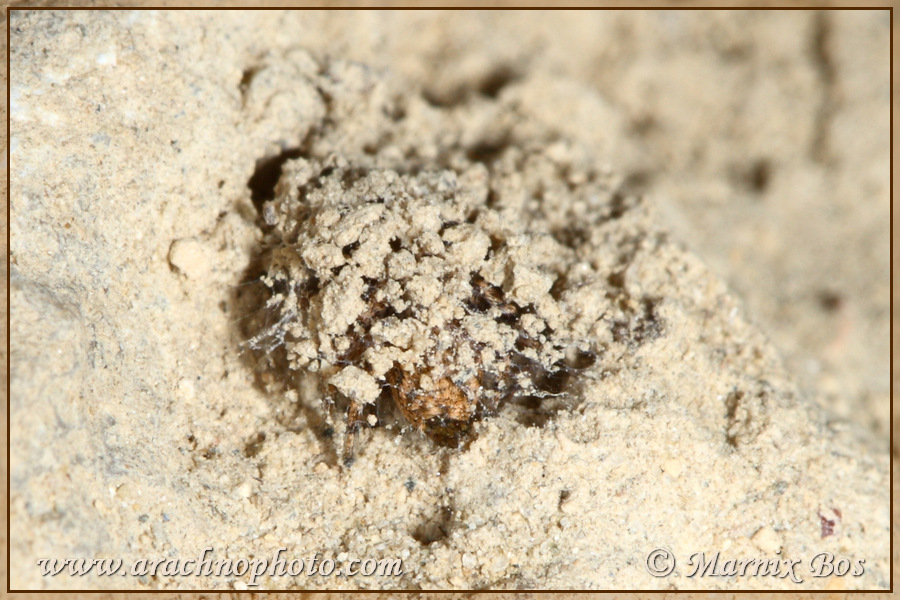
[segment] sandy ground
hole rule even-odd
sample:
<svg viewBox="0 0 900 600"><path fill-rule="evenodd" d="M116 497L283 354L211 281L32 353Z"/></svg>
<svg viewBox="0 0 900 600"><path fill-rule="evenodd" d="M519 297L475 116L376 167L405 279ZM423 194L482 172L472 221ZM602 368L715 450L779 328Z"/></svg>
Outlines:
<svg viewBox="0 0 900 600"><path fill-rule="evenodd" d="M248 576L40 576L40 558L193 558L212 546L215 559L263 558L283 547L285 557L403 558L404 574L396 577L262 576L260 588L461 589L887 589L889 578L889 23L886 12L623 13L162 13L13 13L10 50L11 588L244 589ZM488 166L512 149L529 147L552 162L562 141L605 173L618 174L627 202L608 200L586 223L591 269L604 276L596 290L622 311L614 321L598 313L590 338L598 357L550 408L510 407L477 425L477 436L466 451L437 449L421 434L379 428L364 432L355 465L342 468L320 393L293 386L294 374L260 369L259 357L246 349L247 323L268 315L245 284L267 242L261 207L273 195L281 159L339 152L361 166L374 155L413 171L457 152ZM689 577L693 552L730 558L799 560L800 584L778 577ZM578 210L577 184L565 169L542 179L527 170L503 192ZM821 552L865 563L860 576L812 578L808 562ZM667 549L679 562L672 576L651 577L645 563L654 548Z"/></svg>

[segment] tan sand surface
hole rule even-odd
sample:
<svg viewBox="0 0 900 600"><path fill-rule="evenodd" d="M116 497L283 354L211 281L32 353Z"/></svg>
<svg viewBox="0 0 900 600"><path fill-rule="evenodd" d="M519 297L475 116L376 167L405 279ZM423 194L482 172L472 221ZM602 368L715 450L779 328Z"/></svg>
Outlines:
<svg viewBox="0 0 900 600"><path fill-rule="evenodd" d="M694 589L887 590L890 576L889 20L886 11L502 13L174 12L14 11L10 23L10 586L14 589ZM477 423L465 449L440 448L413 426L361 428L350 467L343 465L344 416L329 417L327 396L373 401L397 359L412 373L436 368L425 329L409 336L410 353L399 358L382 343L404 336L395 322L365 323L365 356L343 348L338 323L361 326L375 302L360 285L383 273L387 303L413 302L435 335L461 326L446 374L465 395L469 372L484 386L504 368L540 379L536 364L571 366L567 376L542 385L551 397L510 402ZM217 559L305 558L403 560L402 576L260 576L182 576L175 574L42 576L37 561L48 558L190 559L209 548ZM517 351L500 302L485 329L454 321L441 303L464 305L471 290L460 269L470 263L522 308L514 331L540 341ZM311 302L323 302L281 342L274 324L282 316L259 277L287 271L291 289L346 262L350 268ZM692 576L691 555L718 553L722 570L729 559L798 561L795 581L777 576ZM411 228L401 244L391 236L403 226L341 221L352 207L376 206L376 195L395 194ZM823 552L861 564L860 576L812 577L809 561ZM677 558L673 575L652 577L646 561L655 548ZM298 256L272 267L272 248ZM509 389L533 390L525 379L509 378ZM314 201L340 210L303 212ZM249 343L261 332L280 343Z"/></svg>

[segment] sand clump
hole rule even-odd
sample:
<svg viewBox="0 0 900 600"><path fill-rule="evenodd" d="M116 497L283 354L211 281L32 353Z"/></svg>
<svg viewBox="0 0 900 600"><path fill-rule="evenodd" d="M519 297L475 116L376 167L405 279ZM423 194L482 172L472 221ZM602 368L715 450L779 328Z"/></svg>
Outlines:
<svg viewBox="0 0 900 600"><path fill-rule="evenodd" d="M44 557L195 558L212 546L215 558L300 557L403 559L403 575L391 577L263 576L259 588L734 589L887 588L889 579L888 455L855 426L833 419L795 376L728 286L664 228L664 200L633 192L634 178L617 175L616 148L629 160L627 119L593 90L528 68L511 49L490 66L477 61L429 81L398 51L395 70L380 66L372 22L353 21L353 47L332 34L352 18L320 14L96 13L42 11L15 16L11 46L11 587L16 588L242 589L246 576L41 577L34 566ZM802 584L775 577L689 577L689 556L717 551L725 558L780 557L803 561ZM866 562L860 577L813 578L805 566L821 551ZM329 407L362 405L358 435L352 467L342 464L341 418ZM439 429L418 407L438 397L453 397L452 426ZM652 578L645 561L654 548L668 549L679 561L674 575ZM408 398L411 414L389 414L398 389ZM434 445L463 432L461 449Z"/></svg>
<svg viewBox="0 0 900 600"><path fill-rule="evenodd" d="M573 164L570 149L563 143L506 148L492 163L472 162L461 149L440 157L446 168L430 170L426 161L392 160L396 146L391 145L357 166L335 153L323 160L294 159L284 164L275 199L263 206L264 221L272 232L264 282L273 292L267 303L276 321L252 339L249 345L264 353L285 345L285 362L293 370L322 374L321 395L332 396L335 392L350 402L350 426L360 421L367 406L376 411L382 393L414 425L441 443L458 446L476 418L494 414L512 395L534 399L561 394L578 361L594 361L612 338L630 335L628 324L632 312L648 309L639 301L632 307L605 273L596 271L598 241L591 238L603 222L620 218L629 202L612 176Z"/></svg>

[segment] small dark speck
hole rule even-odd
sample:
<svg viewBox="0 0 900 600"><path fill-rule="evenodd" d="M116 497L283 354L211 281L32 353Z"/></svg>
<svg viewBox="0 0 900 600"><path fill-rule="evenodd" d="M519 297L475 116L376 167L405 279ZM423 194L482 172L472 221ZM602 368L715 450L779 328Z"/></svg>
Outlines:
<svg viewBox="0 0 900 600"><path fill-rule="evenodd" d="M170 520L170 519L166 513L162 513L162 521L165 522L169 522Z"/></svg>
<svg viewBox="0 0 900 600"><path fill-rule="evenodd" d="M733 165L730 175L735 184L754 194L762 195L770 185L772 178L773 166L770 161L764 158L761 158L748 163L740 163Z"/></svg>
<svg viewBox="0 0 900 600"><path fill-rule="evenodd" d="M138 521L141 523L144 523L148 521L149 519L149 515L145 514L143 514L138 517Z"/></svg>
<svg viewBox="0 0 900 600"><path fill-rule="evenodd" d="M818 293L818 302L822 309L828 312L834 312L841 308L842 304L842 298L840 294L828 290L824 290Z"/></svg>
<svg viewBox="0 0 900 600"><path fill-rule="evenodd" d="M764 159L760 159L752 164L749 171L746 175L748 187L755 193L761 193L765 191L771 179L771 167L768 161Z"/></svg>
<svg viewBox="0 0 900 600"><path fill-rule="evenodd" d="M404 485L408 492L412 492L414 490L415 486L415 481L411 478L409 478L404 484Z"/></svg>
<svg viewBox="0 0 900 600"><path fill-rule="evenodd" d="M820 519L821 529L821 538L824 538L833 535L836 522L835 520L830 520L823 516L819 515Z"/></svg>

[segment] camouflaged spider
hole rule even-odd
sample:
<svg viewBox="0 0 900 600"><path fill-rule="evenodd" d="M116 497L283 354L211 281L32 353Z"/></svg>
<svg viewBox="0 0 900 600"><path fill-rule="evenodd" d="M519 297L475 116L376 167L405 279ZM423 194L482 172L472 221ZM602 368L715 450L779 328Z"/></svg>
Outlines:
<svg viewBox="0 0 900 600"><path fill-rule="evenodd" d="M566 307L549 292L575 258L572 251L545 231L535 230L509 210L502 213L486 205L485 168L478 164L460 173L444 170L401 174L392 170L354 168L338 156L322 160L298 159L285 163L278 194L262 211L271 230L264 282L271 291L267 306L278 320L250 341L258 349L272 339L285 348L289 368L318 374L328 407L346 409L345 460L352 461L354 442L362 425L378 426L381 409L394 407L403 419L438 445L459 447L471 440L475 421L496 413L512 396L538 398L559 394L572 368L566 364L567 350L582 345L566 333Z"/></svg>
<svg viewBox="0 0 900 600"><path fill-rule="evenodd" d="M472 438L472 427L475 421L494 414L511 395L517 392L536 396L557 393L562 381L572 369L561 363L549 371L520 353L523 348L538 348L539 344L520 332L510 358L522 377L495 377L479 365L461 378L450 375L453 369L447 364L439 377L434 374L438 368L407 373L399 363L395 363L386 375L383 391L373 409L378 413L378 403L391 402L407 422L438 445L455 448L466 445ZM528 310L507 299L501 287L491 284L474 272L470 278L471 296L463 303L470 314L492 314L494 319L513 327ZM354 443L359 429L365 425L374 426L378 421L371 410L367 416L364 404L348 398L347 415L347 432L344 443L344 460L350 462L354 454ZM355 339L342 361L358 358L360 348L372 342L365 338L373 320L390 316L392 311L383 306L376 306L361 319L363 335ZM471 345L477 354L484 346L458 330L459 322L451 322L449 326L461 343ZM444 359L453 360L452 352L448 352ZM330 394L340 393L331 385ZM423 386L423 379L431 380ZM527 378L530 384L521 384Z"/></svg>

